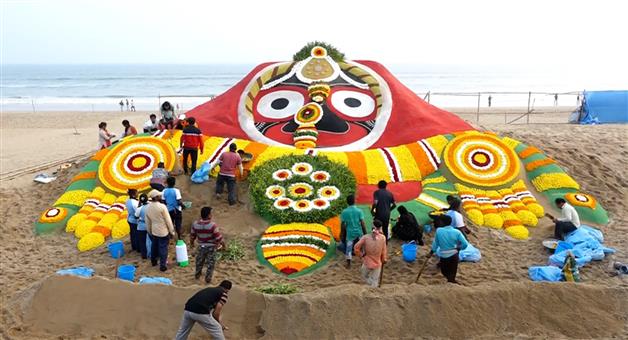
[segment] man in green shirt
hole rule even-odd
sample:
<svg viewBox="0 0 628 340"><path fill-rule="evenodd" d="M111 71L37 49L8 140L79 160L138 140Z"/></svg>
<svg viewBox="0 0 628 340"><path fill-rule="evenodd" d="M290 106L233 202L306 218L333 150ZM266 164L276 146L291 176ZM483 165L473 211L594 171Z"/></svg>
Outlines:
<svg viewBox="0 0 628 340"><path fill-rule="evenodd" d="M345 245L346 267L350 268L354 243L362 236L366 233L366 226L364 220L364 214L359 208L355 206L355 196L352 194L347 197L347 202L349 206L343 210L340 216L341 222L341 240Z"/></svg>

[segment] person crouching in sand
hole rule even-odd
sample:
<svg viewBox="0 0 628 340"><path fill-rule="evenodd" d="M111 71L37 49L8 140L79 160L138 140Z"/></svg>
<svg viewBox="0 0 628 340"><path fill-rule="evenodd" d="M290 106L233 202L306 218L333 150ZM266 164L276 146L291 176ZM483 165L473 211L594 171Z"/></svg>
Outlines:
<svg viewBox="0 0 628 340"><path fill-rule="evenodd" d="M148 234L151 238L152 243L151 248L151 262L152 266L157 266L157 258L159 258L160 269L162 272L167 270L167 263L168 247L170 238L175 236L174 226L167 208L161 201L161 192L152 189L149 194L150 202L146 207L145 216L146 227Z"/></svg>
<svg viewBox="0 0 628 340"><path fill-rule="evenodd" d="M220 340L225 339L223 331L229 329L221 322L221 315L222 309L227 301L229 291L232 287L232 283L227 280L223 280L218 287L208 288L201 290L194 295L186 302L184 312L180 326L174 340L186 340L195 324L197 321L214 340Z"/></svg>
<svg viewBox="0 0 628 340"><path fill-rule="evenodd" d="M452 218L447 215L442 215L435 218L435 224L436 230L431 250L428 256L429 257L438 252L440 259L439 265L442 273L450 283L457 283L456 278L459 259L459 251L466 248L468 246L468 242L460 230L452 226Z"/></svg>
<svg viewBox="0 0 628 340"><path fill-rule="evenodd" d="M383 232L382 227L382 222L377 219L373 221L373 229L371 233L363 236L361 238L354 247L355 252L362 258L363 263L360 269L362 275L367 284L372 287L378 287L382 265L387 262L387 252L386 237Z"/></svg>
<svg viewBox="0 0 628 340"><path fill-rule="evenodd" d="M201 210L201 218L193 223L191 227L190 238L190 247L193 248L195 240L198 239L199 244L196 255L196 264L195 278L199 279L202 273L203 266L207 261L207 268L205 278L205 283L210 283L212 278L215 264L215 251L225 247L225 245L222 234L219 232L218 227L215 223L211 221L211 207L203 207Z"/></svg>

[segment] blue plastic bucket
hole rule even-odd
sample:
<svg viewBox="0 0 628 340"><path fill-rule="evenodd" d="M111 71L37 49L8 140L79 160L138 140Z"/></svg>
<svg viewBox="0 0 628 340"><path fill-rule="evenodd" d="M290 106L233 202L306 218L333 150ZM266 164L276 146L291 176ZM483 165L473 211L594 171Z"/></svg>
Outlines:
<svg viewBox="0 0 628 340"><path fill-rule="evenodd" d="M117 241L108 244L108 249L110 253L111 256L115 259L117 259L123 256L124 254L123 242L121 241Z"/></svg>
<svg viewBox="0 0 628 340"><path fill-rule="evenodd" d="M133 265L122 265L118 267L118 278L122 280L133 281L134 281L134 277L136 269Z"/></svg>
<svg viewBox="0 0 628 340"><path fill-rule="evenodd" d="M414 242L407 243L402 245L402 257L404 261L409 262L413 262L416 260L417 246Z"/></svg>

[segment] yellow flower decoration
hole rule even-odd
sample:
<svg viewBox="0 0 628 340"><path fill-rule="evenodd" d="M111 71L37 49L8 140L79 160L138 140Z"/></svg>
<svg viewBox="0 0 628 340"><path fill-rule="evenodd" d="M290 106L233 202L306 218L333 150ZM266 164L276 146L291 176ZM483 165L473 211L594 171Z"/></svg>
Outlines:
<svg viewBox="0 0 628 340"><path fill-rule="evenodd" d="M95 227L97 223L98 222L93 220L85 219L76 227L74 233L76 237L80 239L84 236L91 232L94 227Z"/></svg>
<svg viewBox="0 0 628 340"><path fill-rule="evenodd" d="M340 195L340 191L337 187L333 186L322 186L318 191L318 196L321 198L328 200L333 200L337 199Z"/></svg>
<svg viewBox="0 0 628 340"><path fill-rule="evenodd" d="M276 185L272 185L267 188L265 193L267 198L274 200L279 198L285 196L285 190L282 186Z"/></svg>
<svg viewBox="0 0 628 340"><path fill-rule="evenodd" d="M536 189L541 192L553 189L570 188L576 189L580 189L580 187L570 176L565 173L544 173L531 180Z"/></svg>
<svg viewBox="0 0 628 340"><path fill-rule="evenodd" d="M288 191L290 196L296 198L302 198L311 196L313 191L313 187L309 184L304 182L301 182L292 184L288 187Z"/></svg>
<svg viewBox="0 0 628 340"><path fill-rule="evenodd" d="M82 206L87 198L91 197L91 192L84 190L72 190L64 193L60 196L54 204L55 205L65 204L78 206Z"/></svg>
<svg viewBox="0 0 628 340"><path fill-rule="evenodd" d="M312 204L309 200L305 199L301 199L294 202L292 207L294 211L301 212L307 212L312 210L313 208Z"/></svg>
<svg viewBox="0 0 628 340"><path fill-rule="evenodd" d="M97 248L102 245L105 241L105 237L101 233L97 232L92 232L94 233L89 233L85 235L78 241L77 246L78 250L82 252L92 250Z"/></svg>
<svg viewBox="0 0 628 340"><path fill-rule="evenodd" d="M118 239L122 238L126 236L130 233L130 227L126 219L120 219L113 227L111 235L113 239Z"/></svg>
<svg viewBox="0 0 628 340"><path fill-rule="evenodd" d="M591 209L595 209L596 205L596 201L594 197L590 195L582 193L569 193L565 195L566 200L572 205L586 207Z"/></svg>
<svg viewBox="0 0 628 340"><path fill-rule="evenodd" d="M65 231L68 232L74 232L78 226L79 225L87 218L87 215L82 213L77 213L68 220L66 224L66 228Z"/></svg>
<svg viewBox="0 0 628 340"><path fill-rule="evenodd" d="M291 170L295 175L306 176L310 174L312 172L313 168L311 164L303 162L298 162L300 163L296 163L292 166Z"/></svg>

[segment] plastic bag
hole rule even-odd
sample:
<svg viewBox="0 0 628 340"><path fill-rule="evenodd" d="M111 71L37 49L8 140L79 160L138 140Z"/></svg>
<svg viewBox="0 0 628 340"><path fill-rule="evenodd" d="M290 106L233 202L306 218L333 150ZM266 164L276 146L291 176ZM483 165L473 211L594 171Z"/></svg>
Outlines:
<svg viewBox="0 0 628 340"><path fill-rule="evenodd" d="M570 233L565 237L564 241L570 243L574 245L591 240L597 240L595 237L590 234L587 230L582 228L579 228L574 231Z"/></svg>
<svg viewBox="0 0 628 340"><path fill-rule="evenodd" d="M462 263L462 261L469 262L476 262L480 261L481 257L481 253L479 249L470 244L468 244L468 246L464 249L459 252L459 258Z"/></svg>
<svg viewBox="0 0 628 340"><path fill-rule="evenodd" d="M568 252L571 251L575 258L577 266L581 267L588 263L592 261L592 257L584 252L580 249L570 249L554 254L549 257L549 263L552 265L562 266L564 263Z"/></svg>
<svg viewBox="0 0 628 340"><path fill-rule="evenodd" d="M529 276L532 281L544 281L557 282L562 280L562 272L561 268L554 266L534 266L529 268L528 272Z"/></svg>
<svg viewBox="0 0 628 340"><path fill-rule="evenodd" d="M95 271L91 268L87 267L80 266L82 267L76 267L64 269L60 270L55 273L58 275L67 275L83 277L92 277Z"/></svg>
<svg viewBox="0 0 628 340"><path fill-rule="evenodd" d="M603 243L604 243L604 238L603 233L599 230L595 228L586 225L582 225L578 228L585 231L591 236L595 238L598 242Z"/></svg>
<svg viewBox="0 0 628 340"><path fill-rule="evenodd" d="M192 174L191 179L192 182L199 184L203 183L209 180L209 175L211 168L209 163L208 162L204 162L199 169L198 169Z"/></svg>
<svg viewBox="0 0 628 340"><path fill-rule="evenodd" d="M172 285L172 283L171 279L163 277L141 277L139 281L139 285L146 284L155 284Z"/></svg>

